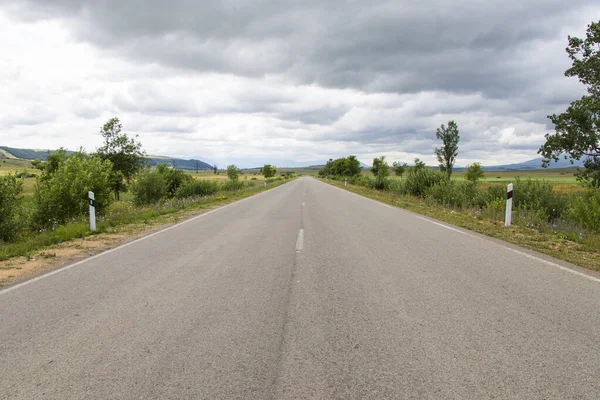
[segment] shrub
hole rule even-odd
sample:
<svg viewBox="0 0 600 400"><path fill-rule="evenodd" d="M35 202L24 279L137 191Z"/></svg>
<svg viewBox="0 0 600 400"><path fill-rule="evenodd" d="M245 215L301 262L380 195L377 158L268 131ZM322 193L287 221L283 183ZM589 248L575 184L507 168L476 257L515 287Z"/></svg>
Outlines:
<svg viewBox="0 0 600 400"><path fill-rule="evenodd" d="M411 167L408 171L405 183L405 188L407 193L416 196L424 196L429 188L440 182L441 180L446 179L446 175L436 170L423 167Z"/></svg>
<svg viewBox="0 0 600 400"><path fill-rule="evenodd" d="M388 183L388 185L387 190L393 193L400 194L404 194L406 193L404 183L399 179L390 179Z"/></svg>
<svg viewBox="0 0 600 400"><path fill-rule="evenodd" d="M467 169L465 173L465 179L472 182L476 182L480 179L484 178L485 174L483 169L480 163L476 162L472 164L467 166Z"/></svg>
<svg viewBox="0 0 600 400"><path fill-rule="evenodd" d="M567 196L553 191L553 186L550 182L543 180L533 180L529 179L523 180L517 177L515 179L513 199L514 206L523 210L534 211L540 216L543 215L547 220L559 218L567 211L568 205Z"/></svg>
<svg viewBox="0 0 600 400"><path fill-rule="evenodd" d="M443 179L428 189L427 194L438 202L444 205L448 205L460 208L465 208L477 206L482 207L486 205L485 197L479 193L474 183L470 182L459 182Z"/></svg>
<svg viewBox="0 0 600 400"><path fill-rule="evenodd" d="M276 172L276 167L269 164L265 164L262 169L262 173L265 178L271 178L275 176L277 171Z"/></svg>
<svg viewBox="0 0 600 400"><path fill-rule="evenodd" d="M96 212L102 214L112 201L111 190L111 181L112 163L107 160L103 161L95 155L89 155L79 152L70 156L60 163L55 171L50 175L44 174L37 179L36 190L34 194L35 209L33 213L33 222L36 229L49 227L64 223L68 220L74 219L88 212L88 190L95 193Z"/></svg>
<svg viewBox="0 0 600 400"><path fill-rule="evenodd" d="M238 179L239 175L239 169L234 165L229 165L227 168L227 174L229 179L233 181L235 181Z"/></svg>
<svg viewBox="0 0 600 400"><path fill-rule="evenodd" d="M217 181L211 180L192 180L179 188L176 193L176 198L183 198L197 196L206 196L211 195L215 193L219 190L219 185Z"/></svg>
<svg viewBox="0 0 600 400"><path fill-rule="evenodd" d="M34 178L38 175L31 173L26 172L28 171L21 171L23 172L19 172L15 175L16 177L17 178Z"/></svg>
<svg viewBox="0 0 600 400"><path fill-rule="evenodd" d="M242 181L236 180L232 180L230 179L222 184L220 190L225 191L232 191L242 189L244 185Z"/></svg>
<svg viewBox="0 0 600 400"><path fill-rule="evenodd" d="M596 232L600 232L600 189L588 189L586 192L574 198L571 203L567 215L568 219L586 228Z"/></svg>
<svg viewBox="0 0 600 400"><path fill-rule="evenodd" d="M374 183L370 177L363 175L356 175L351 181L350 183L360 186L368 188L372 188L374 187Z"/></svg>
<svg viewBox="0 0 600 400"><path fill-rule="evenodd" d="M134 197L134 202L137 206L152 204L156 203L167 195L167 183L165 177L159 172L146 169L139 173L131 186L131 190Z"/></svg>
<svg viewBox="0 0 600 400"><path fill-rule="evenodd" d="M378 176L374 179L373 184L373 188L379 190L388 190L390 181L387 177Z"/></svg>
<svg viewBox="0 0 600 400"><path fill-rule="evenodd" d="M7 242L13 240L17 233L20 227L20 200L19 196L22 190L23 185L23 181L12 175L8 175L0 178L0 240Z"/></svg>
<svg viewBox="0 0 600 400"><path fill-rule="evenodd" d="M190 182L193 178L189 175L184 172L184 171L173 168L167 164L159 164L156 168L156 172L162 175L165 181L166 187L167 197L174 197L177 191L181 186Z"/></svg>

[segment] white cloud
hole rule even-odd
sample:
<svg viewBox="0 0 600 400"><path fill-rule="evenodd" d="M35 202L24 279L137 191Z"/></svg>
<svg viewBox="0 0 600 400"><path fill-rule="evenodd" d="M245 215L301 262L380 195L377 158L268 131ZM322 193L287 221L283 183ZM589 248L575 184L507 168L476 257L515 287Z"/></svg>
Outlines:
<svg viewBox="0 0 600 400"><path fill-rule="evenodd" d="M385 154L389 160L412 161L416 156L434 165L435 128L451 119L457 120L462 137L457 164L464 165L477 161L487 164L520 162L534 157L548 128L545 115L562 109L582 92L577 82L561 76L569 61L564 54L565 36L580 23L578 35L586 25L583 18L570 16L565 24L549 34L536 24L535 38L517 47L506 47L513 38L510 27L475 31L458 29L460 20L448 23L456 29L441 34L448 48L416 49L424 55L399 61L398 49L389 43L376 43L383 31L390 29L392 41L405 31L401 26L395 36L389 15L405 20L419 8L397 9L390 2L386 7L369 10L343 28L350 32L358 32L379 18L381 22L370 38L368 29L359 36L342 37L325 26L325 14L309 7L313 19L302 19L298 13L284 13L281 19L251 20L241 33L202 32L163 28L153 37L146 26L129 32L121 44L87 19L90 9L61 17L60 12L42 8L33 13L29 7L0 6L0 48L6 57L0 60L0 144L15 147L93 149L100 143L99 128L109 117L119 116L127 132L138 134L148 153L201 159L221 165L232 163L253 167L263 162L314 161L354 154L367 164L374 157ZM364 58L359 51L361 44L383 47L375 52L382 58ZM156 26L173 23L156 15ZM451 43L479 46L477 51ZM331 59L314 58L329 51ZM291 51L285 37L298 46ZM491 56L502 65L484 61ZM264 41L255 38L268 31ZM304 21L303 31L293 30ZM547 21L559 23L554 14ZM272 31L281 33L281 39L273 36ZM466 78L464 89L459 83Z"/></svg>

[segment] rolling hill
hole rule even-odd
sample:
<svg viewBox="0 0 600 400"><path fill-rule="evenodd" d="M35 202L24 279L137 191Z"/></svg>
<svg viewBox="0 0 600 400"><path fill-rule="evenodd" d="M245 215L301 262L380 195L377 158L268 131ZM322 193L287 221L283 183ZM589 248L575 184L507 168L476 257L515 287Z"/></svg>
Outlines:
<svg viewBox="0 0 600 400"><path fill-rule="evenodd" d="M213 166L203 161L194 159L183 159L160 156L149 156L145 158L149 162L150 166L155 166L159 164L169 164L175 168L185 170L212 170ZM28 160L40 159L40 160L45 161L48 155L56 150L21 149L3 146L0 146L0 158L12 158ZM67 151L68 154L72 154L74 151Z"/></svg>

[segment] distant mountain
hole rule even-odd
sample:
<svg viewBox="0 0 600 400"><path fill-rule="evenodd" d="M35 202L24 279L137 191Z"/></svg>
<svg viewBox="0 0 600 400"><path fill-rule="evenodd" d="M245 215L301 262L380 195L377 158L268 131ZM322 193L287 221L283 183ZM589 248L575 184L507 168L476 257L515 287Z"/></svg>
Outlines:
<svg viewBox="0 0 600 400"><path fill-rule="evenodd" d="M145 158L150 161L150 166L155 166L159 164L168 164L175 168L185 170L212 170L213 166L203 161L194 159L188 159L190 160L174 158L157 156L149 156Z"/></svg>
<svg viewBox="0 0 600 400"><path fill-rule="evenodd" d="M149 162L150 166L155 166L159 164L168 164L178 169L189 170L212 170L213 166L203 161L194 159L183 159L159 156L147 156L146 158ZM28 160L40 159L40 160L45 161L48 155L56 151L57 150L45 150L23 149L13 148L4 146L0 146L0 153L6 157L12 156L16 158ZM75 153L72 151L67 151L67 154Z"/></svg>
<svg viewBox="0 0 600 400"><path fill-rule="evenodd" d="M494 171L513 170L524 170L543 169L542 164L543 158L538 158L530 160L521 163L487 166L483 166L484 170ZM574 160L573 165L569 160L561 159L557 162L552 161L547 167L552 169L557 168L570 168L583 167L584 159L580 160Z"/></svg>
<svg viewBox="0 0 600 400"><path fill-rule="evenodd" d="M23 149L13 148L4 146L0 146L0 149L16 158L22 159L29 160L39 159L45 161L47 156L57 150L45 150ZM75 152L72 151L67 151L67 154L71 154Z"/></svg>

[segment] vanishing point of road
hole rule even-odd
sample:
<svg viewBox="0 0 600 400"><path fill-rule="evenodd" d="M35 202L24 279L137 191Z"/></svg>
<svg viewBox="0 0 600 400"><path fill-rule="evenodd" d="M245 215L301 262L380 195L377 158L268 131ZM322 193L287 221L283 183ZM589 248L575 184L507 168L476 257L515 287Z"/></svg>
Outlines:
<svg viewBox="0 0 600 400"><path fill-rule="evenodd" d="M369 200L310 178L303 178L222 208L59 271L0 292L0 399L302 399L600 399L600 280L597 275L544 256Z"/></svg>

